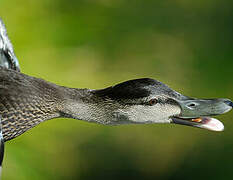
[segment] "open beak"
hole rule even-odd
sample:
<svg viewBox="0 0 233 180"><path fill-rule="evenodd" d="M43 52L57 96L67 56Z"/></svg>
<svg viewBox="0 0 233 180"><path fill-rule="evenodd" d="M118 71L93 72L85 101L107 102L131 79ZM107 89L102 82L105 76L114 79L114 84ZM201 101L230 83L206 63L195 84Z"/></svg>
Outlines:
<svg viewBox="0 0 233 180"><path fill-rule="evenodd" d="M178 101L179 106L180 104L181 110L181 114L177 116L172 117L172 123L191 126L195 127L202 128L214 131L223 131L224 127L223 123L216 119L208 116L213 116L222 114L227 112L231 110L233 106L233 104L231 100L227 99L188 99L186 100Z"/></svg>

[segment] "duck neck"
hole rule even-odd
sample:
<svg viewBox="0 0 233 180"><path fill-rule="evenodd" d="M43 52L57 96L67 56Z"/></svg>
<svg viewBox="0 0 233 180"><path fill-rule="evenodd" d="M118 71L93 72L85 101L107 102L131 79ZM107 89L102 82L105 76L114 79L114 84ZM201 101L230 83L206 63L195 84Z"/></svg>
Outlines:
<svg viewBox="0 0 233 180"><path fill-rule="evenodd" d="M89 89L85 89L71 88L63 87L64 96L63 99L63 105L60 113L62 117L72 118L82 120L88 120L91 113L90 112L90 94Z"/></svg>
<svg viewBox="0 0 233 180"><path fill-rule="evenodd" d="M93 94L93 90L87 89L79 89L69 88L63 87L66 89L62 91L65 92L64 103L62 107L61 114L62 117L72 118L85 121L103 124L110 124L112 119L113 119L112 115L113 107L111 102L98 97Z"/></svg>

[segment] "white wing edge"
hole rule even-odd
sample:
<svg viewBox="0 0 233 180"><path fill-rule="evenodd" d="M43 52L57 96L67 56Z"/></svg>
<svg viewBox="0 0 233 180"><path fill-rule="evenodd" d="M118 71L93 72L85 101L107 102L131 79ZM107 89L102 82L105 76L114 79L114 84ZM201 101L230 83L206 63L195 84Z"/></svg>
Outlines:
<svg viewBox="0 0 233 180"><path fill-rule="evenodd" d="M13 47L8 37L6 28L1 18L0 19L0 66L2 66L6 68L16 70L16 71L20 71L20 68L18 60L15 55Z"/></svg>

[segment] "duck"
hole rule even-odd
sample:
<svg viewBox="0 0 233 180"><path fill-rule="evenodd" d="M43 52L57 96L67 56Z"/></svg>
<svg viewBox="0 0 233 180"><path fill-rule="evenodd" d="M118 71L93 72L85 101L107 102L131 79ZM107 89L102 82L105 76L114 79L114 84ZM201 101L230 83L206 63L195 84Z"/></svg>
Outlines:
<svg viewBox="0 0 233 180"><path fill-rule="evenodd" d="M4 143L21 135L32 128L47 120L64 117L95 123L107 125L144 124L149 124L166 123L183 125L215 131L224 131L224 124L213 116L226 113L232 109L233 105L232 100L225 98L202 99L186 96L172 89L165 84L157 80L149 78L142 78L125 81L109 87L101 89L88 89L72 88L58 85L39 78L27 75L21 72L18 60L16 56L12 45L7 34L6 27L0 18L0 175L4 154Z"/></svg>
<svg viewBox="0 0 233 180"><path fill-rule="evenodd" d="M136 124L143 124L166 123L186 125L216 131L223 131L224 126L218 119L211 117L225 113L231 110L233 106L232 100L226 98L204 99L193 98L182 94L170 88L165 84L157 80L149 78L142 78L130 80L102 89L89 89L71 88L57 85L42 79L30 76L20 72L20 68L18 60L15 55L12 45L8 37L6 29L2 20L0 18L0 113L2 129L2 135L4 142L15 138L44 121L62 117L69 118L107 125Z"/></svg>
<svg viewBox="0 0 233 180"><path fill-rule="evenodd" d="M99 124L108 125L139 124L147 124L164 123L177 124L206 129L214 131L224 131L224 124L213 116L226 113L232 109L233 105L232 101L226 98L200 99L186 96L172 89L165 84L157 80L149 78L142 78L125 81L109 87L101 89L83 89L60 86L42 79L24 74L20 70L19 62L15 55L12 45L8 37L6 29L2 20L0 18L0 122L0 140L2 147L6 141L16 138L30 129L47 120L63 117L76 119Z"/></svg>

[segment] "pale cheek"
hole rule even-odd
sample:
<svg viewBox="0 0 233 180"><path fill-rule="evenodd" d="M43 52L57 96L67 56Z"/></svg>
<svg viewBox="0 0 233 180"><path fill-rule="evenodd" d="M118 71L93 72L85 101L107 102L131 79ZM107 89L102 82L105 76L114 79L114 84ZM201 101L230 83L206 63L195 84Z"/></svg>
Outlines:
<svg viewBox="0 0 233 180"><path fill-rule="evenodd" d="M131 108L128 113L129 113L129 119L132 121L141 123L146 122L151 123L168 123L172 120L168 117L175 115L180 114L181 110L178 107L170 105L162 106L158 106L142 106Z"/></svg>

